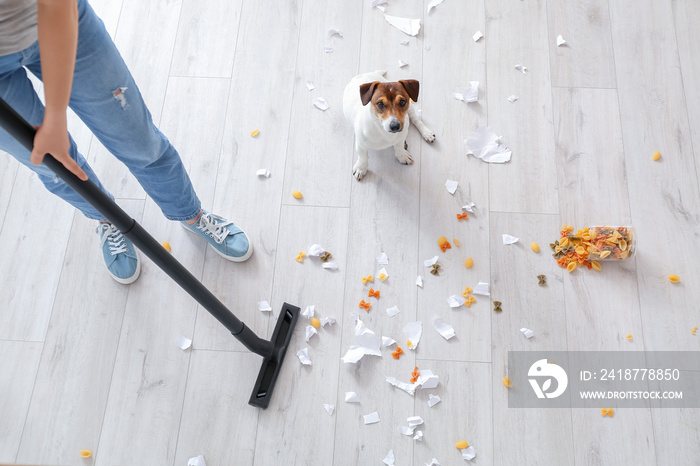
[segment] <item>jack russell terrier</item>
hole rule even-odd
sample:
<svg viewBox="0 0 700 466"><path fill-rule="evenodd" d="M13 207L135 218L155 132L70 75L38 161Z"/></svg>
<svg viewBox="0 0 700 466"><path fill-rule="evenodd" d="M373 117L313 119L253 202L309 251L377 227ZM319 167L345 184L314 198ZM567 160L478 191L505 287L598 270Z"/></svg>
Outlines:
<svg viewBox="0 0 700 466"><path fill-rule="evenodd" d="M419 82L415 80L401 80L397 82L388 82L385 76L387 71L376 71L358 75L349 82L344 91L343 109L346 119L354 126L356 162L353 168L353 175L359 182L365 175L368 168L368 150L380 150L393 146L396 158L403 164L413 164L413 158L407 150L406 140L410 121L415 125L425 140L432 143L435 139L435 134L423 124L410 104L410 100L416 101L419 93Z"/></svg>

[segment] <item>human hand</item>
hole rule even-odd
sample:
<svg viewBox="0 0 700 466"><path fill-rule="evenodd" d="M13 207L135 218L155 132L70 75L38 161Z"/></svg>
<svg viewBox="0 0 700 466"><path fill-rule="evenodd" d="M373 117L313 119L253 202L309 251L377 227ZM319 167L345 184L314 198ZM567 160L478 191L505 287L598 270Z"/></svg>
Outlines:
<svg viewBox="0 0 700 466"><path fill-rule="evenodd" d="M70 143L68 135L66 118L65 115L56 117L47 112L45 115L43 123L37 130L34 140L34 146L30 158L31 162L36 165L40 165L43 161L45 154L50 154L57 160L67 169L83 181L87 180L88 176L80 167L75 160L71 158L69 153Z"/></svg>

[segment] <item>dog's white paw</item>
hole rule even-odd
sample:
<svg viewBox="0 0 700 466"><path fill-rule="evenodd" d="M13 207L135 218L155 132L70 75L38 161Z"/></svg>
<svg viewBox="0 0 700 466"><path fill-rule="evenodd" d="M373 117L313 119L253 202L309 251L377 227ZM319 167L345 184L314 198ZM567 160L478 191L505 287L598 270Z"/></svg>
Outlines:
<svg viewBox="0 0 700 466"><path fill-rule="evenodd" d="M362 164L356 163L353 168L353 175L356 180L359 181L363 179L367 172L368 166L367 164Z"/></svg>
<svg viewBox="0 0 700 466"><path fill-rule="evenodd" d="M424 140L430 143L434 142L436 138L435 134L429 129L428 128L424 128L421 132L421 134Z"/></svg>
<svg viewBox="0 0 700 466"><path fill-rule="evenodd" d="M409 165L413 164L413 159L411 154L407 151L404 150L399 152L397 150L396 156L397 160L401 163L404 164Z"/></svg>

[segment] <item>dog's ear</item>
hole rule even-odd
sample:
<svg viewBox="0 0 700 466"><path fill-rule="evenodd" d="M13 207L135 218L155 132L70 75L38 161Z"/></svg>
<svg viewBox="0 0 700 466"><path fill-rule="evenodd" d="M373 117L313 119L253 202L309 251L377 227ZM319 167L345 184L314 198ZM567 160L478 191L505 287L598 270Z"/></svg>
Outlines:
<svg viewBox="0 0 700 466"><path fill-rule="evenodd" d="M362 105L365 106L370 102L376 87L380 83L376 80L375 82L367 83L360 85L360 94Z"/></svg>
<svg viewBox="0 0 700 466"><path fill-rule="evenodd" d="M416 80L400 80L399 83L403 85L409 96L412 101L416 102L419 94L419 82Z"/></svg>

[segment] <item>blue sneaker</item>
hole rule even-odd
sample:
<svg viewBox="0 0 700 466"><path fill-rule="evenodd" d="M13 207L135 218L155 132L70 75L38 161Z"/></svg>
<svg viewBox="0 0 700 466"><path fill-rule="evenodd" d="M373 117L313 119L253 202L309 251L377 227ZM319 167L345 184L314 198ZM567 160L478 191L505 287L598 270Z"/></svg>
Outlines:
<svg viewBox="0 0 700 466"><path fill-rule="evenodd" d="M125 284L132 284L139 276L141 267L137 252L133 244L111 223L100 223L96 231L100 236L102 253L105 264L109 273L118 283Z"/></svg>
<svg viewBox="0 0 700 466"><path fill-rule="evenodd" d="M230 221L204 210L198 221L193 225L189 225L185 222L181 222L183 227L205 239L214 250L221 256L228 260L236 262L242 262L248 259L252 255L253 247L244 231L237 227Z"/></svg>

